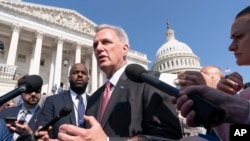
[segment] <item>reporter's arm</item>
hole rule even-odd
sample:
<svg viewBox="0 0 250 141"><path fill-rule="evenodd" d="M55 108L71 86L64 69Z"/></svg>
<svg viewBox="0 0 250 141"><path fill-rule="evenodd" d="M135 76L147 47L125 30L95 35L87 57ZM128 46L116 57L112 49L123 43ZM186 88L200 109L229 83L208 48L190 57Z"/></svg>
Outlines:
<svg viewBox="0 0 250 141"><path fill-rule="evenodd" d="M243 124L247 121L249 114L249 103L247 100L237 97L229 95L219 90L214 89L204 85L196 86L198 85L194 86L189 86L185 88L180 91L181 97L178 98L176 102L177 106L177 107L181 112L182 116L186 117L187 119L187 124L190 126L197 126L197 125L194 120L196 112L192 110L193 104L194 104L192 100L188 98L187 94L194 93L192 94L197 94L206 99L210 101L216 105L222 108L226 111L226 114L224 119L221 123L229 122L230 123L239 124Z"/></svg>
<svg viewBox="0 0 250 141"><path fill-rule="evenodd" d="M229 96L231 97L228 100L226 108L225 107L226 113L226 118L225 116L226 122L227 122L235 124L243 124L250 123L250 112L249 101L238 97Z"/></svg>

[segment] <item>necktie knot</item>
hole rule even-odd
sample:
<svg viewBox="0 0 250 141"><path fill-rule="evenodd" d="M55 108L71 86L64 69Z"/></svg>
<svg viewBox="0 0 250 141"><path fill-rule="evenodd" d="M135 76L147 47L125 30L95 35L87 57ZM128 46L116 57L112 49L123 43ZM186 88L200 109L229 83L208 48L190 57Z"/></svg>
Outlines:
<svg viewBox="0 0 250 141"><path fill-rule="evenodd" d="M31 112L29 110L25 109L24 111L23 109L22 115L20 119L22 121L26 121L26 116Z"/></svg>
<svg viewBox="0 0 250 141"><path fill-rule="evenodd" d="M109 80L106 84L106 88L109 88L110 89L112 85L112 84Z"/></svg>
<svg viewBox="0 0 250 141"><path fill-rule="evenodd" d="M83 102L83 99L81 95L77 95L77 99L79 99L79 102Z"/></svg>
<svg viewBox="0 0 250 141"><path fill-rule="evenodd" d="M110 81L108 81L105 86L104 98L105 96L106 98L106 94L109 98L110 96L110 91L112 84Z"/></svg>

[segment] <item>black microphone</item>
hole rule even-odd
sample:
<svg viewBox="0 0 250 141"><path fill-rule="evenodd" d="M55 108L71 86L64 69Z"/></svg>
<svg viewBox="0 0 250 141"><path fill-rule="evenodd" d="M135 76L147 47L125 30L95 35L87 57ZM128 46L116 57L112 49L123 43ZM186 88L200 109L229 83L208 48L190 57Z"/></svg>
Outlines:
<svg viewBox="0 0 250 141"><path fill-rule="evenodd" d="M58 115L56 116L51 120L44 126L40 129L38 130L40 131L44 131L48 130L49 126L51 126L56 123L59 119L69 114L72 110L71 106L69 105L65 105L60 111Z"/></svg>
<svg viewBox="0 0 250 141"><path fill-rule="evenodd" d="M207 100L196 94L189 94L188 97L194 101L194 105L193 108L196 112L196 118L199 123L204 125L206 127L219 123L225 116L225 110L220 107L219 107ZM144 82L149 84L154 87L172 96L179 97L179 91L177 88L173 87L154 77L147 73L147 71L141 66L137 64L131 64L126 67L125 72L128 78L133 81L140 83Z"/></svg>
<svg viewBox="0 0 250 141"><path fill-rule="evenodd" d="M43 81L41 77L38 75L31 75L27 76L22 82L22 85L21 85L17 88L7 93L0 97L0 105L4 104L5 103L19 95L24 92L31 92L36 91L40 89L41 89L42 85L43 85Z"/></svg>

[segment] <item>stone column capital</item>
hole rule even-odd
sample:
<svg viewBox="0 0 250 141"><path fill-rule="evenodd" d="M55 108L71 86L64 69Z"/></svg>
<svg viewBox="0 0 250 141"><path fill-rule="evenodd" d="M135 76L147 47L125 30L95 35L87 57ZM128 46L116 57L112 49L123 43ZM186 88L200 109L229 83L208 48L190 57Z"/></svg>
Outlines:
<svg viewBox="0 0 250 141"><path fill-rule="evenodd" d="M20 32L22 26L21 25L17 23L18 24L12 24L11 29L12 27L13 32L21 33Z"/></svg>
<svg viewBox="0 0 250 141"><path fill-rule="evenodd" d="M35 34L37 39L43 39L44 32L42 31L36 31Z"/></svg>

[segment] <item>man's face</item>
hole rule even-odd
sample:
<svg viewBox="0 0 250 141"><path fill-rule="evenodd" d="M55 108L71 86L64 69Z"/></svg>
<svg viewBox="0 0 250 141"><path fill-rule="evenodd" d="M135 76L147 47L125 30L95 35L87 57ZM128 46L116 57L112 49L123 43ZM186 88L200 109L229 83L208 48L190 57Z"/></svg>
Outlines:
<svg viewBox="0 0 250 141"><path fill-rule="evenodd" d="M99 66L106 74L108 73L112 73L114 72L122 66L124 65L126 54L127 56L128 49L128 45L121 42L117 35L115 31L111 29L103 29L96 33L96 34L94 38L94 42L93 45L95 53L96 58Z"/></svg>
<svg viewBox="0 0 250 141"><path fill-rule="evenodd" d="M85 65L81 64L78 64L74 65L71 69L69 79L70 84L70 88L75 92L79 94L80 94L84 93L88 84L89 79L88 75L88 71Z"/></svg>
<svg viewBox="0 0 250 141"><path fill-rule="evenodd" d="M40 101L41 95L41 90L39 90L35 92L26 92L22 93L22 98L24 102L25 103L31 106L35 106Z"/></svg>
<svg viewBox="0 0 250 141"><path fill-rule="evenodd" d="M235 20L231 28L231 34L232 42L229 47L229 51L235 52L234 53L236 60L237 65L250 65L250 54L249 56L250 48L250 17L249 15L245 15L245 16L240 17Z"/></svg>

